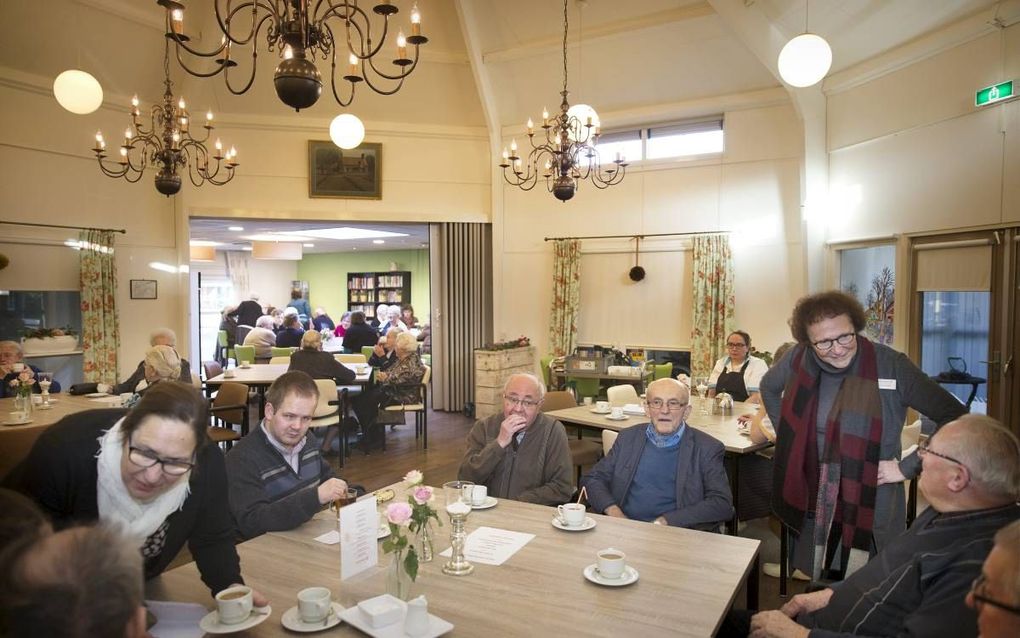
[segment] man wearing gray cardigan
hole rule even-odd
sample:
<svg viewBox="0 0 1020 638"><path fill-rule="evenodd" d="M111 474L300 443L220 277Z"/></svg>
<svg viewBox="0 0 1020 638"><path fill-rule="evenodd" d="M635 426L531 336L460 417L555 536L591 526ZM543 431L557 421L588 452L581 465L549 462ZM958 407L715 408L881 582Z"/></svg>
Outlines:
<svg viewBox="0 0 1020 638"><path fill-rule="evenodd" d="M566 434L562 424L539 411L545 392L544 384L531 374L516 374L509 378L503 389L503 411L478 422L474 425L467 438L467 451L459 469L458 478L486 485L490 496L547 505L556 505L569 501L573 492L572 469Z"/></svg>
<svg viewBox="0 0 1020 638"><path fill-rule="evenodd" d="M318 438L308 430L318 399L318 389L312 378L304 372L292 371L279 376L266 393L265 420L226 455L226 463L230 508L239 534L246 540L270 531L280 531L296 528L308 520L324 506L345 495L348 487L345 481L334 477L332 467L321 458Z"/></svg>

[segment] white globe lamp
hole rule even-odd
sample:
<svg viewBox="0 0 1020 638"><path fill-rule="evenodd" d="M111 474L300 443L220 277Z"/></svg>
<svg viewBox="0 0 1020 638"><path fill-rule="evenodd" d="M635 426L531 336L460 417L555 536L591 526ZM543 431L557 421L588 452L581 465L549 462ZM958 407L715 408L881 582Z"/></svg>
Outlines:
<svg viewBox="0 0 1020 638"><path fill-rule="evenodd" d="M360 145L364 139L365 135L365 129L364 125L358 117L352 114L345 113L337 116L332 121L329 128L330 136L331 140L339 147L343 149L353 149Z"/></svg>
<svg viewBox="0 0 1020 638"><path fill-rule="evenodd" d="M590 138L600 126L599 116L593 107L583 103L571 106L567 112L569 118L576 118L579 124L570 125L568 129L568 136L571 141L576 142ZM587 128L587 124L591 124L591 128Z"/></svg>
<svg viewBox="0 0 1020 638"><path fill-rule="evenodd" d="M778 58L778 69L783 81L792 86L800 88L812 86L822 80L830 69L832 60L832 51L825 39L815 34L805 33L790 40L782 49Z"/></svg>
<svg viewBox="0 0 1020 638"><path fill-rule="evenodd" d="M73 69L62 72L54 81L53 90L55 97L60 105L67 110L73 113L82 115L92 113L101 106L103 99L103 90L98 81L90 74L80 70Z"/></svg>

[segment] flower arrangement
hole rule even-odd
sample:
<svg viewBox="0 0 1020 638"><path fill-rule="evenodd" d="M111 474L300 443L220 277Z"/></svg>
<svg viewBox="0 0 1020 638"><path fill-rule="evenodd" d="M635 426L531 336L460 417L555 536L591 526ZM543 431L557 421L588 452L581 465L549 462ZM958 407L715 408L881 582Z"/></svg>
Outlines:
<svg viewBox="0 0 1020 638"><path fill-rule="evenodd" d="M432 507L435 497L433 488L423 484L423 473L414 469L404 476L404 480L411 488L406 502L395 502L386 507L385 513L391 534L383 543L384 553L395 553L395 561L413 582L416 578L419 566L419 559L430 560L432 552L432 540L428 531L432 520L442 525L436 510ZM406 526L411 533L421 537L423 546L417 549L410 538L401 532ZM425 558L418 554L424 554Z"/></svg>
<svg viewBox="0 0 1020 638"><path fill-rule="evenodd" d="M515 339L499 342L495 342L484 345L480 350L492 351L507 350L522 347L531 346L529 337L523 336L523 335Z"/></svg>
<svg viewBox="0 0 1020 638"><path fill-rule="evenodd" d="M18 397L24 397L29 396L32 392L33 385L35 384L35 374L31 367L21 363L22 367L20 371L14 370L18 374L8 383Z"/></svg>
<svg viewBox="0 0 1020 638"><path fill-rule="evenodd" d="M27 329L23 330L22 335L24 339L41 339L50 337L69 336L76 336L78 332L69 326L57 328L49 328Z"/></svg>

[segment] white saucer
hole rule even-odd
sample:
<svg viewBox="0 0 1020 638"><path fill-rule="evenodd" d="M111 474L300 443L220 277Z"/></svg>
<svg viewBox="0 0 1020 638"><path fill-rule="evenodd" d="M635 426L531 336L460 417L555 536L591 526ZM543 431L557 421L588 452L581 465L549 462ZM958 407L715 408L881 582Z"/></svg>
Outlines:
<svg viewBox="0 0 1020 638"><path fill-rule="evenodd" d="M32 423L32 419L26 419L28 420L18 421L4 420L1 425L8 426L13 426L24 425Z"/></svg>
<svg viewBox="0 0 1020 638"><path fill-rule="evenodd" d="M333 601L332 606L332 611L327 617L324 622L322 621L311 623L306 622L301 619L297 605L291 608L282 614L281 621L283 626L287 629L293 631L306 633L320 631L331 628L341 623L340 615L345 609L337 603Z"/></svg>
<svg viewBox="0 0 1020 638"><path fill-rule="evenodd" d="M219 621L218 616L218 611L214 610L201 619L199 625L202 630L210 634L226 634L239 632L254 627L265 621L272 614L272 608L269 606L258 608L253 608L253 613L243 622L231 624L224 624Z"/></svg>
<svg viewBox="0 0 1020 638"><path fill-rule="evenodd" d="M473 505L471 506L473 510L482 510L489 509L497 505L498 501L495 497L487 496L485 502L481 505Z"/></svg>
<svg viewBox="0 0 1020 638"><path fill-rule="evenodd" d="M621 421L629 419L628 415L625 414L618 418L617 418L610 415L606 415L605 418L609 420L616 421Z"/></svg>
<svg viewBox="0 0 1020 638"><path fill-rule="evenodd" d="M611 413L611 410L601 411L594 408L593 408L589 410L592 412L592 413L606 415Z"/></svg>
<svg viewBox="0 0 1020 638"><path fill-rule="evenodd" d="M111 396L107 393L95 392L94 393L90 393L83 395L87 398L93 399L96 398L101 398Z"/></svg>
<svg viewBox="0 0 1020 638"><path fill-rule="evenodd" d="M596 521L592 518L586 516L584 523L579 526L567 526L560 521L558 516L554 516L551 521L553 526L560 530L572 532L585 531L594 528L596 525Z"/></svg>
<svg viewBox="0 0 1020 638"><path fill-rule="evenodd" d="M591 564L584 569L583 574L586 579L596 584L613 587L617 587L629 585L637 581L639 577L637 570L630 566L626 566L624 572L619 578L613 579L608 579L601 576L598 571L597 564Z"/></svg>
<svg viewBox="0 0 1020 638"><path fill-rule="evenodd" d="M374 627L370 624L368 616L355 604L341 612L341 618L349 624L374 638L406 638L407 634L404 631L404 617L406 613L407 603L396 598L390 597L401 606L400 618L395 622L379 627ZM418 638L435 638L452 630L454 625L430 613L428 614L429 626L425 633L421 634Z"/></svg>

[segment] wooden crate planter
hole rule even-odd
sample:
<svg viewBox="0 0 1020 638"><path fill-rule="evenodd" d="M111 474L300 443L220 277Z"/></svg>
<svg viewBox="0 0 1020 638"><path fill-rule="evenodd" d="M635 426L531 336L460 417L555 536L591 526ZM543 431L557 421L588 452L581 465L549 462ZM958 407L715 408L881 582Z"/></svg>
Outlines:
<svg viewBox="0 0 1020 638"><path fill-rule="evenodd" d="M475 391L474 396L476 418L483 419L502 410L502 388L508 378L513 374L522 373L537 374L534 345L518 348L494 351L484 350L474 350ZM541 379L541 373L536 375Z"/></svg>

